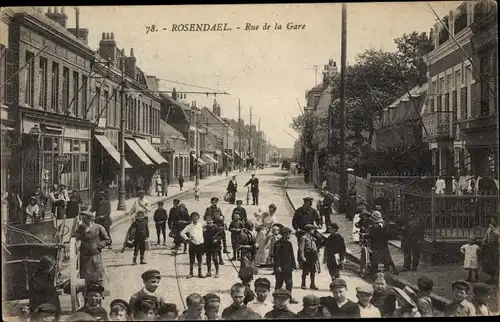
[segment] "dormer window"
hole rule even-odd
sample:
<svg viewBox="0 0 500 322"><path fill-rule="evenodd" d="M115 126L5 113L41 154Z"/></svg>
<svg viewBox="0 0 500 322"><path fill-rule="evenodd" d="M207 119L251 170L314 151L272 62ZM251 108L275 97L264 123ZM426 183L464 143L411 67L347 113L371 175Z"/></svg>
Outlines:
<svg viewBox="0 0 500 322"><path fill-rule="evenodd" d="M441 45L449 39L449 35L448 31L449 25L448 17L444 17L442 21L444 25L445 26L441 25L442 27L440 31L439 32L439 36L438 40L439 40L438 44Z"/></svg>
<svg viewBox="0 0 500 322"><path fill-rule="evenodd" d="M459 32L467 27L467 3L463 3L458 9L458 12L456 16L455 15L454 26L455 34L458 34Z"/></svg>

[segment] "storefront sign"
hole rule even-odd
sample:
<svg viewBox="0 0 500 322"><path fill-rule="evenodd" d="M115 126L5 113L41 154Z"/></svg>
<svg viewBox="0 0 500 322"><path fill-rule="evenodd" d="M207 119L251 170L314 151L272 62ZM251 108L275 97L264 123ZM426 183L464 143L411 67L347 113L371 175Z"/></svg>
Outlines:
<svg viewBox="0 0 500 322"><path fill-rule="evenodd" d="M55 163L61 164L65 164L69 162L69 156L67 155L57 155L53 157L55 158L54 159Z"/></svg>
<svg viewBox="0 0 500 322"><path fill-rule="evenodd" d="M151 141L152 144L161 144L161 142L160 138L152 138Z"/></svg>

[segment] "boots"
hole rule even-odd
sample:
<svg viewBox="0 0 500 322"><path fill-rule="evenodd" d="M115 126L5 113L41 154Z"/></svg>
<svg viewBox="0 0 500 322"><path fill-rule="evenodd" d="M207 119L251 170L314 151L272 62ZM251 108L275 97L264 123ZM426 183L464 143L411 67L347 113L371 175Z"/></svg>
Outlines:
<svg viewBox="0 0 500 322"><path fill-rule="evenodd" d="M132 264L135 265L137 264L137 258L136 254L133 258Z"/></svg>
<svg viewBox="0 0 500 322"><path fill-rule="evenodd" d="M188 277L187 275L188 280L189 278L193 278L194 277L193 270L193 266L195 265L191 264L190 265L190 269L189 269L190 271Z"/></svg>
<svg viewBox="0 0 500 322"><path fill-rule="evenodd" d="M198 277L201 278L205 278L205 277L202 273L202 266L200 262L198 265Z"/></svg>
<svg viewBox="0 0 500 322"><path fill-rule="evenodd" d="M144 260L144 256L141 256L140 260L140 264L144 264L143 265L148 263Z"/></svg>
<svg viewBox="0 0 500 322"><path fill-rule="evenodd" d="M306 284L306 282L307 274L303 273L302 276L302 278L301 289L305 290L307 289Z"/></svg>
<svg viewBox="0 0 500 322"><path fill-rule="evenodd" d="M311 280L310 289L314 290L318 290L318 288L315 284L315 274L313 273L311 273Z"/></svg>
<svg viewBox="0 0 500 322"><path fill-rule="evenodd" d="M222 253L220 250L218 253L219 264L222 265L224 265L224 262L222 258Z"/></svg>

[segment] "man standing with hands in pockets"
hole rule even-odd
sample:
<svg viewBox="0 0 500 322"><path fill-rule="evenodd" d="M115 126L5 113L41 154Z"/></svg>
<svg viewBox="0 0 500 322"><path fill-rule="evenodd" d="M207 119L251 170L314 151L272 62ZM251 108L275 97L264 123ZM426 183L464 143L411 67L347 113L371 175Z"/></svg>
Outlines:
<svg viewBox="0 0 500 322"><path fill-rule="evenodd" d="M259 182L258 178L256 178L254 173L251 174L251 179L243 186L246 187L249 185L250 185L250 190L252 194L252 199L253 201L252 205L258 205L259 199Z"/></svg>

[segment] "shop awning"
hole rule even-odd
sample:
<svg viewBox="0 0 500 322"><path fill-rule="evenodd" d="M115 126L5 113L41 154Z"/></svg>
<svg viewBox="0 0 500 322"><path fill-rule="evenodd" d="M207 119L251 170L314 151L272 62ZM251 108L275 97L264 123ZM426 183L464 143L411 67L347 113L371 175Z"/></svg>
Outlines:
<svg viewBox="0 0 500 322"><path fill-rule="evenodd" d="M106 137L101 135L94 135L97 140L101 145L116 162L120 165L120 154ZM125 168L132 168L130 164L126 161L125 162Z"/></svg>
<svg viewBox="0 0 500 322"><path fill-rule="evenodd" d="M206 158L206 161L207 159L210 163L214 164L218 164L218 161L213 158L209 155L208 154L204 154L201 156Z"/></svg>
<svg viewBox="0 0 500 322"><path fill-rule="evenodd" d="M126 139L125 141L128 146L141 161L145 164L149 166L150 165L154 165L154 164L134 140Z"/></svg>
<svg viewBox="0 0 500 322"><path fill-rule="evenodd" d="M232 157L225 152L223 152L223 155L229 159L234 159Z"/></svg>
<svg viewBox="0 0 500 322"><path fill-rule="evenodd" d="M159 165L166 164L168 164L168 161L161 156L149 143L147 140L139 138L135 138L135 140L140 147L146 154L149 158Z"/></svg>
<svg viewBox="0 0 500 322"><path fill-rule="evenodd" d="M200 158L198 158L196 154L191 154L191 156L195 159L193 160L197 160L198 162L198 164L202 165L206 165L207 163Z"/></svg>

